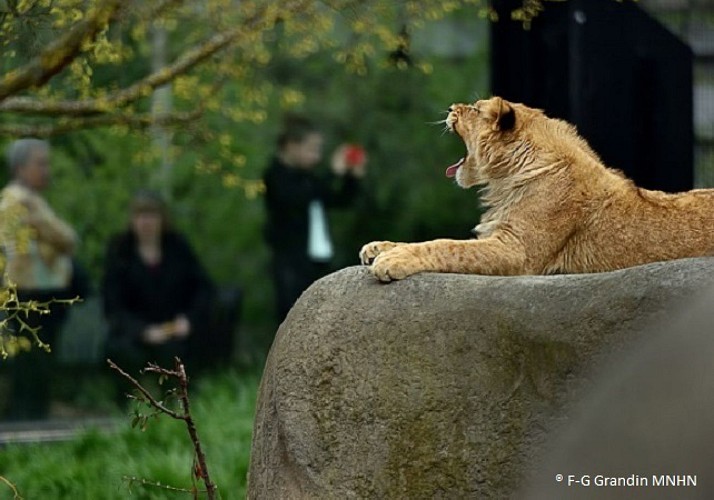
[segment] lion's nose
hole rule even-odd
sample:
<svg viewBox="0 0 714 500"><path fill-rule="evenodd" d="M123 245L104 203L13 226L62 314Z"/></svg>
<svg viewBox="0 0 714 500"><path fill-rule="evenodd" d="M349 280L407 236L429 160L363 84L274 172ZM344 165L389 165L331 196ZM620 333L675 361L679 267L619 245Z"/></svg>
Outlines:
<svg viewBox="0 0 714 500"><path fill-rule="evenodd" d="M454 111L454 107L452 106L450 106L447 111L450 113L452 113Z"/></svg>

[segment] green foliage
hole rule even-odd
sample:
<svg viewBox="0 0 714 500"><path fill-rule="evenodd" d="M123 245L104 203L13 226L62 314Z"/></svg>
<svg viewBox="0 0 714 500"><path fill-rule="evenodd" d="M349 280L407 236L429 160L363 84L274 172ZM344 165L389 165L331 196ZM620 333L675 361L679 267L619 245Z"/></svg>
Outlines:
<svg viewBox="0 0 714 500"><path fill-rule="evenodd" d="M264 1L260 0L204 0L198 4L185 0L142 2L114 0L17 0L0 6L0 35L7 49L0 60L0 66L5 72L0 81L0 130L9 135L38 134L48 136L86 128L112 125L145 128L155 123L196 126L196 118L206 112L223 115L234 121L264 122L261 102L271 82L262 72L279 52L297 61L328 50L334 62L360 75L367 73L369 62L380 50L394 51L406 44L409 32L427 22L441 19L468 5L484 17L491 11L484 0L410 0L405 2L337 0ZM173 85L173 98L150 111L152 91L167 84ZM250 82L240 99L230 99L231 92L223 84L229 80ZM280 97L287 101L296 100L289 92Z"/></svg>
<svg viewBox="0 0 714 500"><path fill-rule="evenodd" d="M187 436L184 423L166 418L151 421L144 432L130 427L131 417L123 416L119 433L111 435L92 430L69 443L7 446L0 455L0 474L13 482L23 498L121 499L132 498L131 493L138 498L176 498L178 494L135 483L129 485L123 477L136 477L178 487L190 488L193 448ZM251 440L251 433L258 380L256 376L243 376L233 373L214 376L198 382L197 390L192 400L192 408L212 475L223 499L244 498Z"/></svg>

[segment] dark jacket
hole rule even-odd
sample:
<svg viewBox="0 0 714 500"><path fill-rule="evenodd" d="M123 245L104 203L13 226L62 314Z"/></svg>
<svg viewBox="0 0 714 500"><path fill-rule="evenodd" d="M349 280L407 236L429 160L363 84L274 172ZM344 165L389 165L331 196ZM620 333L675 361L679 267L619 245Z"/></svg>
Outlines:
<svg viewBox="0 0 714 500"><path fill-rule="evenodd" d="M147 266L140 258L133 233L127 232L118 236L110 243L106 257L103 290L104 311L108 321L110 338L122 337L124 341L137 341L146 327L151 324L158 324L175 319L178 314L185 314L191 323L194 336L207 322L213 287L201 265L186 240L176 233L168 232L162 238L162 262L154 267Z"/></svg>
<svg viewBox="0 0 714 500"><path fill-rule="evenodd" d="M308 223L308 208L311 201L320 200L326 208L346 206L351 203L358 191L359 181L350 175L321 177L312 171L288 167L275 157L264 175L266 190L265 200L267 211L266 239L276 252L282 252L307 256Z"/></svg>

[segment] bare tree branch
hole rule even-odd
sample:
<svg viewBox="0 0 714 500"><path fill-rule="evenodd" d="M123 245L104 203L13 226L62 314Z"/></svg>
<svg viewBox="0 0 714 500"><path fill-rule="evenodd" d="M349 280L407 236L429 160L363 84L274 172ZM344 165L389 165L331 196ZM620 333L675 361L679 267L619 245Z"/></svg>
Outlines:
<svg viewBox="0 0 714 500"><path fill-rule="evenodd" d="M149 14L149 18L153 19L162 15L168 10L175 6L184 2L184 0L155 0L152 10Z"/></svg>
<svg viewBox="0 0 714 500"><path fill-rule="evenodd" d="M74 118L59 121L53 124L0 124L0 135L15 137L30 137L47 138L85 129L97 128L115 125L124 125L139 128L147 128L153 125L173 126L192 122L201 117L204 111L203 108L187 112L179 112L156 117L148 113L135 115L125 114L119 114Z"/></svg>
<svg viewBox="0 0 714 500"><path fill-rule="evenodd" d="M104 0L89 13L86 18L75 24L68 32L52 43L37 56L27 64L8 73L0 81L0 102L12 95L27 88L41 86L66 67L81 51L86 42L93 39L106 25L117 12L132 2L128 0Z"/></svg>
<svg viewBox="0 0 714 500"><path fill-rule="evenodd" d="M168 370L153 364L149 364L145 371L168 377L173 377L177 379L179 383L179 388L178 395L182 406L184 419L186 423L187 429L195 449L197 464L194 468L194 474L203 480L209 498L213 498L216 488L209 475L205 456L190 410L190 403L188 395L188 377L183 364L179 358L175 358L175 370Z"/></svg>
<svg viewBox="0 0 714 500"><path fill-rule="evenodd" d="M123 125L138 128L146 128L156 125L169 127L193 122L201 117L205 111L208 97L202 101L191 111L167 113L158 115L151 113L133 114L129 109L113 114L82 117L61 117L53 123L0 124L0 135L15 137L33 137L46 138L81 130L116 125ZM207 95L212 97L226 84L227 78L220 78L214 82Z"/></svg>

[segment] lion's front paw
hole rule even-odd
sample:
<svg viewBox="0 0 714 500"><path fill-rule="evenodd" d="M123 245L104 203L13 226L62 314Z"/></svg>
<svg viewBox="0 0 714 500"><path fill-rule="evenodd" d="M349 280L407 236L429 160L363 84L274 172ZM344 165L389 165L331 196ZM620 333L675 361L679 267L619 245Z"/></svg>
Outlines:
<svg viewBox="0 0 714 500"><path fill-rule="evenodd" d="M400 244L388 241L374 241L363 246L359 253L360 261L363 265L368 265L372 263L378 255L393 249Z"/></svg>
<svg viewBox="0 0 714 500"><path fill-rule="evenodd" d="M372 272L376 278L383 282L389 282L395 280L400 280L405 278L420 271L418 264L413 255L408 250L401 248L396 248L379 255L374 261L371 267Z"/></svg>

